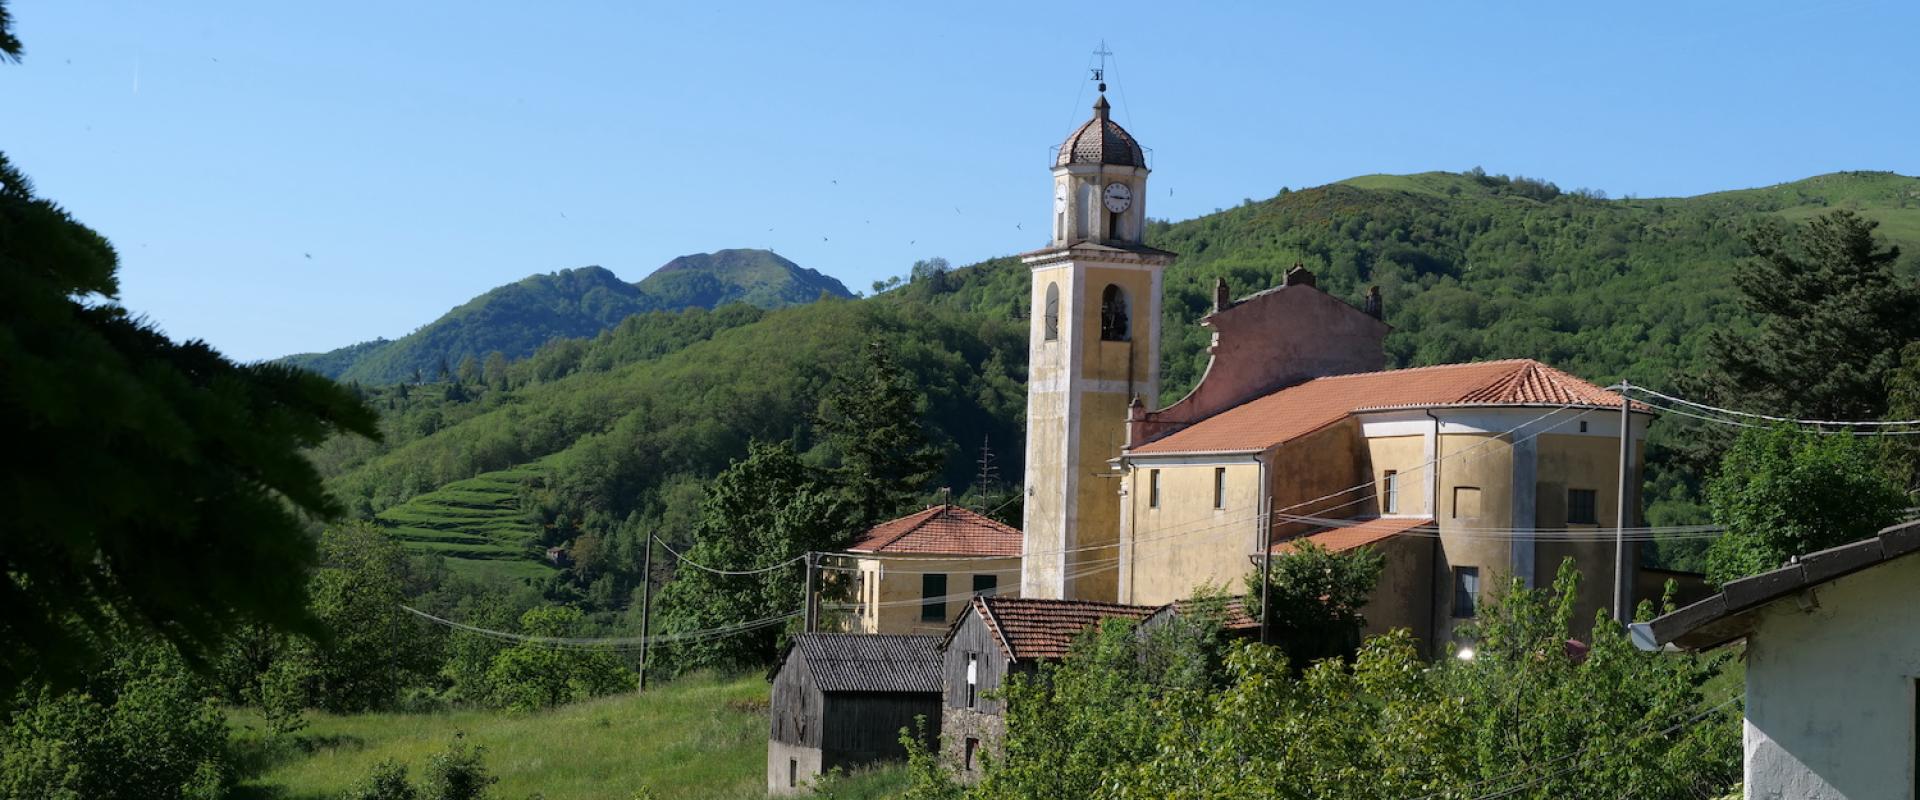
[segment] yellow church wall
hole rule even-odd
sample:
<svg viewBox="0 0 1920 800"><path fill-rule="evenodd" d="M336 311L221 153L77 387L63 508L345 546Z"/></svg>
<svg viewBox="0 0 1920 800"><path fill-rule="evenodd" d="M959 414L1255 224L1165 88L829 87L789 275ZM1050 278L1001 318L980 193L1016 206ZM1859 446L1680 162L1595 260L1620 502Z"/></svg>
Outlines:
<svg viewBox="0 0 1920 800"><path fill-rule="evenodd" d="M1026 552L1036 553L1028 562L1032 586L1056 585L1063 568L1058 554L1064 547L1064 523L1068 501L1065 492L1070 424L1068 402L1070 367L1070 327L1076 302L1071 270L1064 266L1034 269L1031 300L1033 326L1030 345L1025 467L1030 491L1025 499L1024 522ZM1060 337L1049 342L1044 337L1047 289L1051 284L1059 289Z"/></svg>
<svg viewBox="0 0 1920 800"><path fill-rule="evenodd" d="M1363 445L1358 422L1350 418L1277 446L1268 455L1271 507L1274 512L1274 539L1279 540L1310 532L1320 527L1316 524L1287 521L1284 515L1345 518L1374 513L1375 506L1370 489L1363 485L1369 480L1368 455Z"/></svg>
<svg viewBox="0 0 1920 800"><path fill-rule="evenodd" d="M1145 381L1154 365L1151 360L1151 335L1150 297L1152 289L1153 272L1145 269L1122 269L1090 267L1085 270L1083 301L1087 312L1081 320L1080 333L1091 346L1082 366L1081 377L1091 380L1110 381ZM1102 297L1108 284L1120 286L1127 301L1131 337L1129 341L1109 342L1100 339ZM1156 398L1143 396L1143 401L1151 406ZM1116 450L1106 457L1115 457L1120 453Z"/></svg>
<svg viewBox="0 0 1920 800"><path fill-rule="evenodd" d="M917 555L913 556L861 558L858 563L860 577L855 586L854 609L844 628L854 632L889 634L943 634L949 624L964 608L976 575L992 575L997 581L995 593L1019 597L1021 559L942 558ZM924 577L926 573L945 574L947 586L941 621L922 621Z"/></svg>
<svg viewBox="0 0 1920 800"><path fill-rule="evenodd" d="M1436 637L1449 639L1458 625L1469 620L1453 616L1454 584L1453 567L1477 567L1482 604L1512 578L1512 544L1508 537L1486 535L1472 529L1504 529L1513 527L1513 446L1500 435L1489 433L1444 433L1438 437L1440 458L1437 526L1440 532L1441 549L1436 555L1433 585Z"/></svg>
<svg viewBox="0 0 1920 800"><path fill-rule="evenodd" d="M1124 446L1125 414L1130 397L1122 394L1088 392L1082 396L1082 407L1079 463L1084 466L1076 487L1075 552L1068 556L1069 598L1116 602L1118 581L1117 550L1120 526L1120 478L1108 464Z"/></svg>
<svg viewBox="0 0 1920 800"><path fill-rule="evenodd" d="M1254 550L1261 496L1260 467L1247 456L1234 461L1224 457L1218 462L1181 464L1142 462L1129 469L1126 497L1134 535L1126 545L1125 561L1130 589L1120 602L1153 606L1192 596L1201 586L1214 585L1233 593L1243 591L1243 579L1254 570L1249 556ZM1224 469L1224 503L1217 509L1213 504L1216 469ZM1152 506L1151 470L1160 471L1160 501L1158 507Z"/></svg>
<svg viewBox="0 0 1920 800"><path fill-rule="evenodd" d="M1619 442L1616 437L1546 434L1538 437L1536 509L1535 528L1585 530L1599 534L1613 530L1617 516ZM1592 541L1541 541L1538 545L1536 585L1550 585L1562 561L1571 556L1582 575L1576 598L1576 623L1582 632L1598 610L1611 608L1614 576L1615 546L1611 540ZM1594 524L1577 524L1566 521L1569 489L1592 489L1596 495ZM1628 542L1628 564L1638 564L1637 545ZM1643 442L1634 442L1636 463L1642 457ZM1637 503L1629 512L1637 518L1639 510Z"/></svg>
<svg viewBox="0 0 1920 800"><path fill-rule="evenodd" d="M1373 481L1374 499L1348 508L1355 512L1341 514L1347 517L1387 515L1385 473L1390 470L1397 473L1398 506L1391 516L1429 516L1427 496L1430 474L1426 466L1425 435L1376 436L1366 440L1370 474Z"/></svg>

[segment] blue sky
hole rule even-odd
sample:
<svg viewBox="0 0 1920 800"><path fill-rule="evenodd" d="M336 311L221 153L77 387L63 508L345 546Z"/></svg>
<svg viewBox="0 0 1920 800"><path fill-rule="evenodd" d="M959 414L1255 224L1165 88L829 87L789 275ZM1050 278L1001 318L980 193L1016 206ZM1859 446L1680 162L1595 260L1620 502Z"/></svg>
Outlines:
<svg viewBox="0 0 1920 800"><path fill-rule="evenodd" d="M1046 152L1089 113L1088 54L1106 39L1115 116L1155 152L1147 213L1170 220L1360 174L1484 168L1644 198L1760 186L1848 168L1920 173L1920 63L1911 55L1920 2L1403 3L890 3L370 2L305 3L12 0L26 62L0 68L0 148L51 197L114 241L122 256L123 301L179 338L204 338L236 358L257 359L406 333L483 290L535 273L597 263L632 281L677 255L729 247L767 247L861 289L930 255L961 264L1039 246L1050 200Z"/></svg>

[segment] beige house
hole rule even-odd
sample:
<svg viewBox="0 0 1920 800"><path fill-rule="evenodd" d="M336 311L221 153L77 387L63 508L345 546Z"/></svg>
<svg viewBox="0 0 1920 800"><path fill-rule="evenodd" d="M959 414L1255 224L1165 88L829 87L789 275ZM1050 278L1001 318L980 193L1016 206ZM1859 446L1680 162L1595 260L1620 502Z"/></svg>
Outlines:
<svg viewBox="0 0 1920 800"><path fill-rule="evenodd" d="M1018 595L1023 533L1019 530L959 506L944 503L873 527L849 549L856 562L851 613L846 624L850 632L890 634L943 634L970 598L1005 593Z"/></svg>

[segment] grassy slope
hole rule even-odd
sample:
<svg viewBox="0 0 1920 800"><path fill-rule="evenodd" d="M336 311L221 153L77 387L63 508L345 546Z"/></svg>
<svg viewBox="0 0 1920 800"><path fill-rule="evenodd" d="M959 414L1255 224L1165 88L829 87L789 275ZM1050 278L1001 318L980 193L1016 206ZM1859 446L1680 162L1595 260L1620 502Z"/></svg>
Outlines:
<svg viewBox="0 0 1920 800"><path fill-rule="evenodd" d="M450 483L434 491L419 495L376 515L376 521L413 553L447 556L450 569L472 575L494 575L511 578L541 578L553 571L535 552L539 533L518 507L518 490L526 480L546 474L546 469L538 465L525 465Z"/></svg>
<svg viewBox="0 0 1920 800"><path fill-rule="evenodd" d="M626 799L644 784L661 798L760 798L764 793L768 686L761 677L750 676L731 679L689 678L639 694L625 694L539 713L519 714L485 711L337 716L310 712L298 747L277 747L266 742L260 717L252 711L234 711L230 719L253 768L242 784L241 797L304 800L335 798L383 758L401 762L417 781L428 759L458 733L486 750L485 765L499 780L493 796L518 799L538 792L548 800ZM896 768L859 776L833 795L840 798L881 797L898 789L902 772Z"/></svg>

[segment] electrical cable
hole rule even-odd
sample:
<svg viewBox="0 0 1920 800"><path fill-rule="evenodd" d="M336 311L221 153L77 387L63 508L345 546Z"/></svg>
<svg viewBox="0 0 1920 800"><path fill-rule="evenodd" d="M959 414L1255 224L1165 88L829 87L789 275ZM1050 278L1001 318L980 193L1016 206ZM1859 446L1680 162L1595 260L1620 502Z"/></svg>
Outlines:
<svg viewBox="0 0 1920 800"><path fill-rule="evenodd" d="M675 550L660 538L649 533L649 538L658 544L679 561L713 574L731 576L748 576L772 572L802 561L806 559L806 553L780 563L763 568L748 570L724 570L704 565L690 559L683 554Z"/></svg>
<svg viewBox="0 0 1920 800"><path fill-rule="evenodd" d="M401 604L400 608L423 619L450 628L506 642L536 644L565 649L622 649L660 643L695 641L721 638L782 623L802 615L805 610L712 628L642 637L558 637L534 636L484 628L450 620Z"/></svg>
<svg viewBox="0 0 1920 800"><path fill-rule="evenodd" d="M1742 411L1714 406L1662 393L1643 386L1627 386L1628 391L1637 391L1673 402L1682 404L1701 410L1730 415L1810 426L1866 426L1909 427L1920 426L1920 419L1906 420L1825 420L1799 419Z"/></svg>

